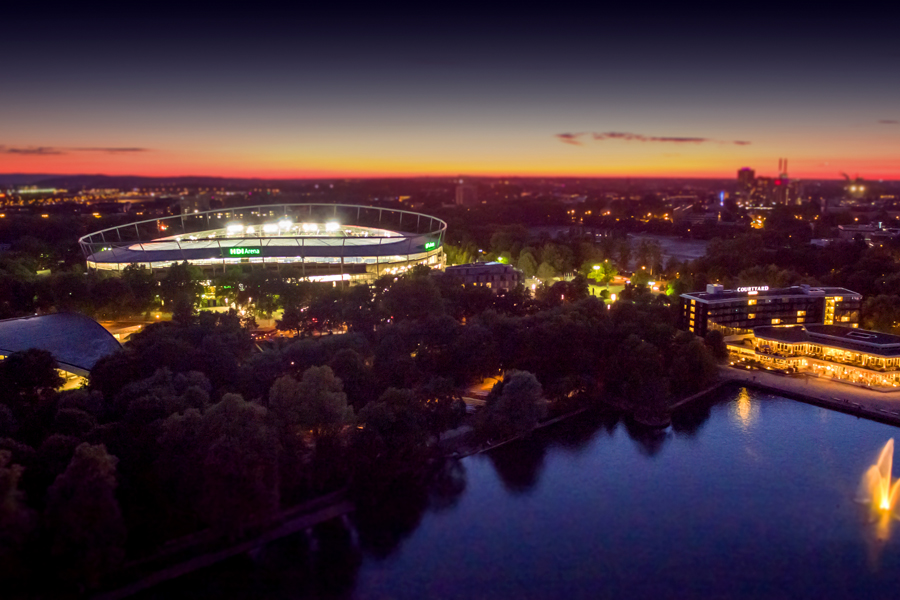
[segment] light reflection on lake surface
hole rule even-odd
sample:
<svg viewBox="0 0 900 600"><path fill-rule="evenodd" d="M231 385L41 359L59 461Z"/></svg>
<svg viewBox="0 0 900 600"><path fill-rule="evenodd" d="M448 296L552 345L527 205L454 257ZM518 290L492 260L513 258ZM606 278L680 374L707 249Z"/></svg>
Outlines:
<svg viewBox="0 0 900 600"><path fill-rule="evenodd" d="M861 477L876 460L887 439L897 436L897 428L754 391L734 388L719 401L678 413L671 429L659 435L647 434L601 414L548 428L531 439L453 464L435 488L415 503L399 494L393 513L412 507L405 523L398 513L388 517L399 521L380 546L371 542L371 533L345 528L331 539L333 560L317 559L317 567L298 568L289 548L298 541L284 540L254 554L165 585L146 597L194 596L300 598L314 594L356 598L725 598L896 598L900 590L900 535L880 537L866 507L856 502ZM310 568L335 580L310 588Z"/></svg>

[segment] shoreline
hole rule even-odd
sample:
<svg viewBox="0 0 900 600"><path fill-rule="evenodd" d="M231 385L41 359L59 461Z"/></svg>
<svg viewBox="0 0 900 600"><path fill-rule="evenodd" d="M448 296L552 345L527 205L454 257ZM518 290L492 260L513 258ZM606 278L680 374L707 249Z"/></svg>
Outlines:
<svg viewBox="0 0 900 600"><path fill-rule="evenodd" d="M900 393L881 392L807 376L799 378L756 370L748 371L722 366L720 372L722 379L709 388L672 405L670 409L675 410L730 385L745 386L786 397L798 401L855 416L895 426L900 426Z"/></svg>

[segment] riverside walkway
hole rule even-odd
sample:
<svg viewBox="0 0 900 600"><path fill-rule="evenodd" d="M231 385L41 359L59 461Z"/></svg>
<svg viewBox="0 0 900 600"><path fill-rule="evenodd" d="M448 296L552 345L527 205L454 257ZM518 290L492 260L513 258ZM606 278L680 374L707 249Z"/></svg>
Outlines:
<svg viewBox="0 0 900 600"><path fill-rule="evenodd" d="M782 375L762 370L746 370L723 366L720 370L722 378L779 394L783 394L803 401L863 417L895 425L900 425L900 390L883 392L803 374L792 376Z"/></svg>

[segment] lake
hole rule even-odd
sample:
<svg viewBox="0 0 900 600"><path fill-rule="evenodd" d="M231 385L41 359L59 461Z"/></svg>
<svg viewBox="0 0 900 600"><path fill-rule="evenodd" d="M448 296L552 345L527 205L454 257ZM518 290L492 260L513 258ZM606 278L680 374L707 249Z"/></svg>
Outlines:
<svg viewBox="0 0 900 600"><path fill-rule="evenodd" d="M899 436L897 428L744 388L732 388L710 401L678 412L671 428L658 436L632 427L609 414L583 415L538 432L532 438L448 464L440 478L426 488L397 489L396 500L377 514L362 514L318 528L315 536L297 535L144 593L144 597L304 598L309 597L380 598L709 598L896 598L900 590L900 520L886 526L870 522L868 510L855 501L860 480L889 438Z"/></svg>

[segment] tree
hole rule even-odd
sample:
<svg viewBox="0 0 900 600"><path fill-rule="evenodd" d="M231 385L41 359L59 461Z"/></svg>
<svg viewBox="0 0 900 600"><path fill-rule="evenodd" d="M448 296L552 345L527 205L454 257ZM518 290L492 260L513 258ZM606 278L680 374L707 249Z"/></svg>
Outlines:
<svg viewBox="0 0 900 600"><path fill-rule="evenodd" d="M174 306L178 300L189 303L192 308L197 305L202 288L200 281L202 274L199 268L191 265L186 260L185 262L172 264L168 269L165 276L160 282L159 294L167 308Z"/></svg>
<svg viewBox="0 0 900 600"><path fill-rule="evenodd" d="M140 265L129 265L122 272L121 277L130 292L130 300L131 304L129 308L134 312L142 312L149 309L154 300L156 284L151 271Z"/></svg>
<svg viewBox="0 0 900 600"><path fill-rule="evenodd" d="M599 283L607 286L618 273L618 271L613 264L606 260L598 264L592 266L588 275L589 278Z"/></svg>
<svg viewBox="0 0 900 600"><path fill-rule="evenodd" d="M318 434L335 433L353 420L353 409L347 405L347 398L342 387L341 380L335 377L329 366L311 367L304 372L302 380L298 382L289 375L281 376L273 385L269 395L269 404L272 410L284 422L290 425L313 430Z"/></svg>
<svg viewBox="0 0 900 600"><path fill-rule="evenodd" d="M654 345L643 340L635 334L630 334L619 346L615 354L607 365L606 386L610 392L629 403L634 404L655 399L660 395L659 389L665 387L660 384L664 374L659 351Z"/></svg>
<svg viewBox="0 0 900 600"><path fill-rule="evenodd" d="M892 295L880 295L866 298L863 309L863 326L867 329L889 333L900 333L900 296Z"/></svg>
<svg viewBox="0 0 900 600"><path fill-rule="evenodd" d="M444 309L440 293L432 277L417 277L412 274L408 274L392 284L382 298L383 305L388 314L397 320L418 319L443 313Z"/></svg>
<svg viewBox="0 0 900 600"><path fill-rule="evenodd" d="M336 353L329 364L335 375L340 378L348 400L357 411L375 398L375 379L371 370L365 363L359 353L349 348L343 348Z"/></svg>
<svg viewBox="0 0 900 600"><path fill-rule="evenodd" d="M75 450L75 454L65 471L58 476L48 491L45 518L46 530L51 533L50 551L60 570L67 579L80 581L95 587L103 575L117 567L124 557L125 526L115 494L117 458L108 454L104 446L82 443Z"/></svg>
<svg viewBox="0 0 900 600"><path fill-rule="evenodd" d="M628 239L624 238L617 243L616 246L615 251L619 267L624 270L628 270L631 262L632 254L631 246Z"/></svg>
<svg viewBox="0 0 900 600"><path fill-rule="evenodd" d="M530 252L524 251L520 254L517 267L523 272L526 278L533 278L537 272L537 264L533 255Z"/></svg>
<svg viewBox="0 0 900 600"><path fill-rule="evenodd" d="M727 346L724 340L724 336L720 330L711 330L706 335L704 339L704 344L710 352L715 360L720 363L724 362L728 356L728 351Z"/></svg>
<svg viewBox="0 0 900 600"><path fill-rule="evenodd" d="M276 329L280 331L294 331L298 337L302 330L305 320L302 309L295 305L286 306L281 319L276 321Z"/></svg>
<svg viewBox="0 0 900 600"><path fill-rule="evenodd" d="M670 372L670 379L673 392L684 394L692 393L702 389L714 381L718 372L716 361L712 353L703 342L695 338L676 349Z"/></svg>
<svg viewBox="0 0 900 600"><path fill-rule="evenodd" d="M8 450L0 450L0 578L7 583L11 578L21 577L26 566L23 554L25 545L36 524L35 514L25 504L24 494L19 489L19 483L23 470L22 466L11 463L12 453Z"/></svg>
<svg viewBox="0 0 900 600"><path fill-rule="evenodd" d="M421 397L428 415L428 421L431 431L437 435L444 431L458 426L465 415L466 408L465 404L450 378L436 377L417 390L417 395Z"/></svg>
<svg viewBox="0 0 900 600"><path fill-rule="evenodd" d="M557 272L555 268L546 262L542 262L540 266L538 267L536 275L538 279L540 279L546 286L551 280L557 276Z"/></svg>
<svg viewBox="0 0 900 600"><path fill-rule="evenodd" d="M199 465L203 483L198 504L199 512L208 523L228 532L239 532L244 525L268 516L278 508L280 499L278 475L279 446L277 436L269 423L266 409L258 404L245 401L239 394L225 394L220 402L212 406L203 414L199 444L203 451Z"/></svg>
<svg viewBox="0 0 900 600"><path fill-rule="evenodd" d="M515 436L524 434L533 429L546 412L546 407L542 397L543 393L542 386L533 374L526 371L510 370L504 376L503 380L495 385L486 401L481 424L483 431L492 436Z"/></svg>
<svg viewBox="0 0 900 600"><path fill-rule="evenodd" d="M0 402L6 403L20 421L27 414L36 409L36 402L48 392L54 390L62 384L63 380L58 371L58 365L52 354L47 351L38 349L31 349L21 352L14 352L0 363Z"/></svg>

